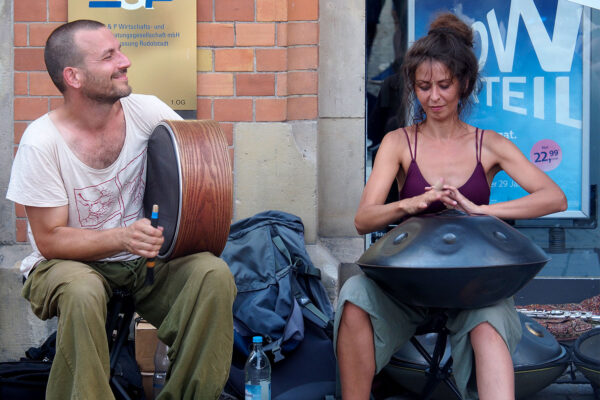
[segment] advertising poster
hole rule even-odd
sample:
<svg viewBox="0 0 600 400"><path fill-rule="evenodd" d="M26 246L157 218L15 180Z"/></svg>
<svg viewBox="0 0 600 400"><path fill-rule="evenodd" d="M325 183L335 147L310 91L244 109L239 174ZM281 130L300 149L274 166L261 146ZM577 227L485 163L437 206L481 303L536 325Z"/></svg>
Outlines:
<svg viewBox="0 0 600 400"><path fill-rule="evenodd" d="M478 58L483 81L482 90L477 94L476 105L466 117L468 123L481 128L494 130L512 141L539 168L547 173L564 191L568 200L568 210L551 216L565 218L586 218L589 214L589 42L589 10L581 5L565 0L489 0L484 2L476 0L413 0L409 5L409 43L426 34L429 24L440 11L452 11L474 29L475 53ZM497 175L492 185L491 203L522 197L527 193L503 171Z"/></svg>
<svg viewBox="0 0 600 400"><path fill-rule="evenodd" d="M128 72L129 82L135 93L155 95L185 117L195 117L197 80L196 55L196 0L122 0L110 1L88 0L68 0L68 20L91 19L105 23L120 42L123 53L128 56L132 64Z"/></svg>

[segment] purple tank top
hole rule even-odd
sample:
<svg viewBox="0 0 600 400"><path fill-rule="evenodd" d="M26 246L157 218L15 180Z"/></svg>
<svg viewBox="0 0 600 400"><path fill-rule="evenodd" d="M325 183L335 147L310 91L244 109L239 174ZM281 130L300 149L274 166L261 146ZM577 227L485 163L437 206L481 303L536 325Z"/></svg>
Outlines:
<svg viewBox="0 0 600 400"><path fill-rule="evenodd" d="M481 163L481 151L484 131L476 128L475 137L475 144L477 164L472 174L466 182L458 189L463 195L476 205L489 204L490 189L483 166ZM411 157L411 162L406 173L406 178L403 186L399 194L399 198L402 199L417 196L425 192L425 186L433 186L425 180L416 162L418 130L415 134L414 152L412 151L407 131L403 129L407 140ZM446 209L445 205L440 201L436 201L421 213L434 213Z"/></svg>

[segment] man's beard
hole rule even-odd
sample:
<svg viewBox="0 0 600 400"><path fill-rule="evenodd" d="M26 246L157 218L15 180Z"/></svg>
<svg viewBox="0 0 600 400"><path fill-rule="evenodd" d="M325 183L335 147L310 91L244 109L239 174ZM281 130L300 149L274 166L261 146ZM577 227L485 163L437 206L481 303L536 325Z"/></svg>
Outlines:
<svg viewBox="0 0 600 400"><path fill-rule="evenodd" d="M82 88L82 93L88 98L100 103L109 104L113 104L120 99L127 96L132 93L132 89L128 84L124 87L118 88L112 85L112 79L114 75L111 78L109 86L106 82L99 79L86 71L85 76L85 84Z"/></svg>

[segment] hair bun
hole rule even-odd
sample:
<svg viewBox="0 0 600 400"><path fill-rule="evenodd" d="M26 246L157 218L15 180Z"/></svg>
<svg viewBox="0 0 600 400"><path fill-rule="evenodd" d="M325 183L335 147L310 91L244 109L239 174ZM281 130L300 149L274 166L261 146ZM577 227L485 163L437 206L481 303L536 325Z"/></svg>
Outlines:
<svg viewBox="0 0 600 400"><path fill-rule="evenodd" d="M430 25L428 34L442 33L445 34L453 34L462 40L468 47L473 47L473 33L471 28L465 23L452 13L445 13L436 17L434 21Z"/></svg>

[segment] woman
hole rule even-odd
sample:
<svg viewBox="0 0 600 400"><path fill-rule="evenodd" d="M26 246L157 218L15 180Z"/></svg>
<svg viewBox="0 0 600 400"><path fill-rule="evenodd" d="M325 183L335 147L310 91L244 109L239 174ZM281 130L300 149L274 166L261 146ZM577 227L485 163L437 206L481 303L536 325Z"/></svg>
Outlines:
<svg viewBox="0 0 600 400"><path fill-rule="evenodd" d="M473 36L471 29L452 14L442 14L432 23L428 35L415 42L404 57L403 72L408 96L418 107L413 125L387 133L379 148L372 173L365 187L355 218L355 226L360 234L376 231L411 215L453 208L469 213L481 213L509 219L530 218L565 210L567 205L564 193L547 175L530 163L514 144L495 132L470 126L460 119L460 115L470 103L472 94L479 81L477 60L472 50ZM343 399L368 399L373 375L387 364L392 356L413 334L417 326L427 319L428 309L394 302L363 274L349 278L340 293L335 327L337 352ZM521 326L511 298L489 307L472 310L447 310L452 351L454 376L463 398L500 399L514 399L514 372L510 354L520 340ZM530 194L519 199L489 205L490 184L497 173L503 170ZM388 204L383 204L395 179L398 185L401 200Z"/></svg>

